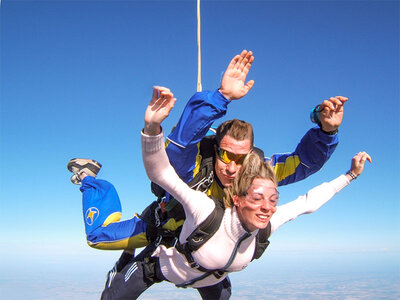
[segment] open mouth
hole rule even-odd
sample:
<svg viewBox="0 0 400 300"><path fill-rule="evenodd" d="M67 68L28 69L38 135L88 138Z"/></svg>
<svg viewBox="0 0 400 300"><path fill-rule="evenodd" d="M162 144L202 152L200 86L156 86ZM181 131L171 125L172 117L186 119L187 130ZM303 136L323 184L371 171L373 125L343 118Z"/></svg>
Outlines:
<svg viewBox="0 0 400 300"><path fill-rule="evenodd" d="M263 222L265 222L269 220L269 216L268 215L264 215L258 214L255 216L259 217L257 218Z"/></svg>

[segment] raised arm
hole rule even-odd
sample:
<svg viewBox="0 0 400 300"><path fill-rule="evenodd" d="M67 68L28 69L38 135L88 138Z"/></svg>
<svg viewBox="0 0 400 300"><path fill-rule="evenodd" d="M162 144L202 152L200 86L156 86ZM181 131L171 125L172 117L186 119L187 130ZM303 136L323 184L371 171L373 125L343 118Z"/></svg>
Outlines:
<svg viewBox="0 0 400 300"><path fill-rule="evenodd" d="M169 89L161 87L154 87L152 98L145 112L145 124L142 133L142 157L146 172L150 180L158 184L168 192L176 199L183 204L187 216L192 214L196 209L196 205L200 203L207 206L206 214L212 211L214 204L212 200L205 203L202 201L190 201L196 198L204 197L209 198L204 194L190 189L178 176L172 167L166 154L164 146L163 132L161 126L162 121L168 116L176 101L172 93Z"/></svg>
<svg viewBox="0 0 400 300"><path fill-rule="evenodd" d="M274 154L271 158L270 162L276 172L278 180L278 185L284 185L296 182L304 179L321 169L324 164L330 157L334 151L338 143L338 130L343 118L343 108L344 104L348 99L339 95L338 97L332 97L328 100L324 100L321 104L316 107L317 109L312 116L313 121L320 125L311 129L304 135L294 152L281 154Z"/></svg>
<svg viewBox="0 0 400 300"><path fill-rule="evenodd" d="M193 177L193 171L196 166L196 157L198 153L198 149L197 145L205 136L214 122L225 115L227 110L228 104L233 100L237 100L245 96L254 84L253 80L246 82L246 78L254 59L251 51L243 50L241 54L234 57L229 64L223 76L220 89L213 92L207 91L196 93L188 102L179 121L173 131L168 137L167 153L171 163L181 178L186 182L190 181Z"/></svg>
<svg viewBox="0 0 400 300"><path fill-rule="evenodd" d="M283 205L278 206L277 210L271 219L272 232L287 222L290 221L303 214L308 214L317 210L332 198L335 194L339 192L353 180L363 173L364 166L366 161L372 162L370 156L365 152L360 152L355 156L353 157L350 169L345 175L342 175L333 180L328 183L324 183L308 191L307 194L299 197L295 200Z"/></svg>

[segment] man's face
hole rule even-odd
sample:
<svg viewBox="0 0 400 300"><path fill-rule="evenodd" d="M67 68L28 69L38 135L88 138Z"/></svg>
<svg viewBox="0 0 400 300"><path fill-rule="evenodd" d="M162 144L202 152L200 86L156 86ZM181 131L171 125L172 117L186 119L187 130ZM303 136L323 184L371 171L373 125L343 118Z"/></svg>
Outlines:
<svg viewBox="0 0 400 300"><path fill-rule="evenodd" d="M215 165L215 171L218 178L224 187L228 187L228 186L232 185L233 180L237 173L241 169L241 164L238 164L233 160L228 163L222 162L217 153L217 157ZM228 155L239 155L243 154L245 155L250 152L251 148L251 143L249 139L244 140L240 141L236 140L227 134L221 141L219 147L222 151L223 150L227 151Z"/></svg>

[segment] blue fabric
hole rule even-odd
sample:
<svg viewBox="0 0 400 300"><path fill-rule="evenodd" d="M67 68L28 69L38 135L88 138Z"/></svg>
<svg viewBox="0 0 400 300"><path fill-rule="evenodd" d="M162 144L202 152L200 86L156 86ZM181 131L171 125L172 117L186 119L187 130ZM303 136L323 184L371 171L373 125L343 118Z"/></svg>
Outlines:
<svg viewBox="0 0 400 300"><path fill-rule="evenodd" d="M96 229L102 226L107 217L113 213L117 212L121 213L122 210L120 200L117 192L112 184L104 180L97 179L91 176L87 176L82 180L82 184L80 188L82 195L83 214L85 225L86 235L90 234Z"/></svg>
<svg viewBox="0 0 400 300"><path fill-rule="evenodd" d="M169 143L166 149L171 164L175 169L177 173L185 182L189 182L193 177L193 172L198 154L198 143L210 132L209 130L215 121L225 115L230 100L226 99L219 91L206 91L194 94L187 104L181 117L173 131L168 137ZM86 177L83 181L81 189L83 193L83 202L85 225L88 241L93 243L118 241L146 233L146 224L139 217L101 227L107 217L112 213L121 211L121 204L115 188L109 183L103 180L98 180L92 177ZM322 132L318 126L308 131L297 146L294 152L286 154L274 154L271 159L271 164L280 168L293 169L293 173L279 181L279 186L299 181L318 171L329 158L335 149L338 143L337 135L328 135ZM293 166L288 163L289 159L296 156L300 159L300 164ZM93 220L86 218L92 207ZM99 212L96 218L96 208Z"/></svg>
<svg viewBox="0 0 400 300"><path fill-rule="evenodd" d="M198 155L198 144L209 132L210 128L216 120L220 118L226 114L227 106L230 102L218 91L206 91L197 93L188 101L183 114L173 131L168 137L169 142L166 150L172 166L174 167L177 173L185 182L189 182L193 177L193 172ZM293 174L286 176L279 181L278 185L284 185L296 182L304 179L319 170L330 157L338 144L338 135L326 135L318 127L314 127L307 132L298 145L293 153L277 154L272 155L271 164L275 166L279 164L278 168L291 168L290 163L287 167L283 164L290 161L289 157L299 157L300 163L293 168Z"/></svg>
<svg viewBox="0 0 400 300"><path fill-rule="evenodd" d="M105 220L113 213L121 213L122 210L120 200L117 192L114 186L107 181L88 176L83 179L80 189L82 193L83 214L87 239L88 242L92 244L96 244L104 242L112 248L114 242L124 241L146 233L146 223L144 222L136 216L130 219L124 221L112 223L106 226L103 226Z"/></svg>

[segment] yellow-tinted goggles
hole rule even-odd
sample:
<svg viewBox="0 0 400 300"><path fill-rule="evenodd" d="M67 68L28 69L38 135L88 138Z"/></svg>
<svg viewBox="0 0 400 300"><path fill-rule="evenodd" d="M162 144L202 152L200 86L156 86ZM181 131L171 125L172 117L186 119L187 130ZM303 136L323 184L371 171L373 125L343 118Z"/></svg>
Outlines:
<svg viewBox="0 0 400 300"><path fill-rule="evenodd" d="M223 162L226 164L228 164L233 161L238 165L241 165L243 162L247 154L235 154L223 149L219 148L217 148L217 152L218 156L221 160Z"/></svg>

